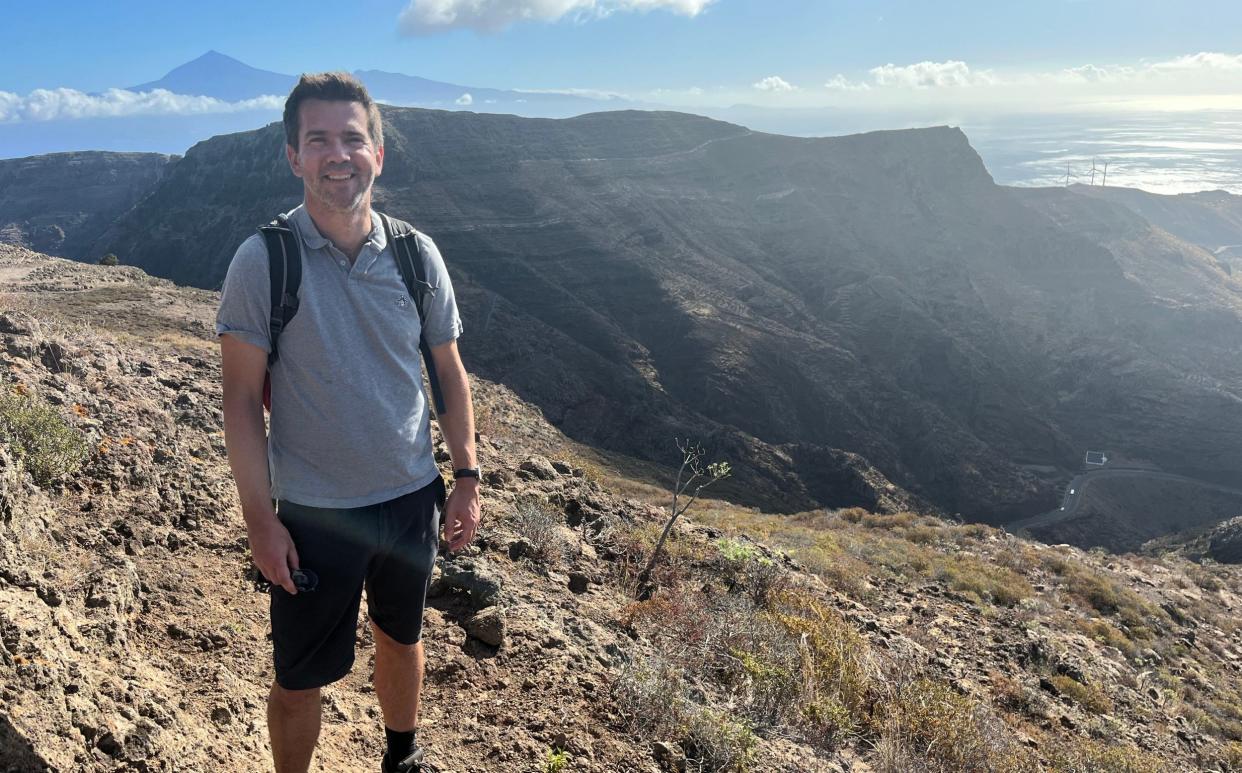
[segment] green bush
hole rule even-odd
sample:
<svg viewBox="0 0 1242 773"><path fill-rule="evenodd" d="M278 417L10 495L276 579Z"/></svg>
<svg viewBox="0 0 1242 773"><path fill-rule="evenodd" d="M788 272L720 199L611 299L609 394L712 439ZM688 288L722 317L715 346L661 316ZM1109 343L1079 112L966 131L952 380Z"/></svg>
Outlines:
<svg viewBox="0 0 1242 773"><path fill-rule="evenodd" d="M106 266L114 266L118 265L119 261L116 255L111 253L108 253L99 260L99 265Z"/></svg>
<svg viewBox="0 0 1242 773"><path fill-rule="evenodd" d="M569 757L565 750L561 749L549 749L545 755L544 773L561 773L566 769L569 762Z"/></svg>
<svg viewBox="0 0 1242 773"><path fill-rule="evenodd" d="M88 455L88 443L81 433L66 422L53 407L32 398L19 389L5 388L0 390L0 442L9 448L16 458L30 474L37 485L46 486L60 477L76 471Z"/></svg>

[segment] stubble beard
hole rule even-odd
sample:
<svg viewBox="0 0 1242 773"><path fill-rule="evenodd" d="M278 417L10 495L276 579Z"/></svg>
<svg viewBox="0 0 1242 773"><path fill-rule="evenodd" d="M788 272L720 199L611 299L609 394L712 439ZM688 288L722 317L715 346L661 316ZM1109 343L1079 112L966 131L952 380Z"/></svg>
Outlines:
<svg viewBox="0 0 1242 773"><path fill-rule="evenodd" d="M364 209L369 200L369 194L374 180L373 176L364 182L359 180L357 189L352 191L344 190L320 177L315 177L314 182L309 185L310 191L316 200L327 209L344 214L353 213ZM356 170L351 170L356 175L361 174Z"/></svg>

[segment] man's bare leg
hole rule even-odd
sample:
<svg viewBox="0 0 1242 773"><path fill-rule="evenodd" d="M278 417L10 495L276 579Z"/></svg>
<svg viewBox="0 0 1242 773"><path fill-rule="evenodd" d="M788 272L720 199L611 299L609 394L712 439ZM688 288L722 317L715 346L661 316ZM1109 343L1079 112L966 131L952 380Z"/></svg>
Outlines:
<svg viewBox="0 0 1242 773"><path fill-rule="evenodd" d="M268 699L267 712L269 731L276 773L304 773L308 771L319 733L321 697L319 688L304 690L287 690L273 683Z"/></svg>
<svg viewBox="0 0 1242 773"><path fill-rule="evenodd" d="M424 650L422 641L412 645L402 644L394 640L372 622L372 629L376 646L373 685L381 706L385 724L389 729L399 732L408 732L416 730L424 670Z"/></svg>

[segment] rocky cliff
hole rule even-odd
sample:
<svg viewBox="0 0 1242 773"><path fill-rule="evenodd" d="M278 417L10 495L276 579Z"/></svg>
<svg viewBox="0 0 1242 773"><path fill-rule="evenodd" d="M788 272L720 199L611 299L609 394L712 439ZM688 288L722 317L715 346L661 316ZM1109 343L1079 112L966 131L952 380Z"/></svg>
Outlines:
<svg viewBox="0 0 1242 773"><path fill-rule="evenodd" d="M28 247L46 253L81 260L95 260L105 254L93 247L97 238L114 221L152 190L165 173L172 158L166 155L151 153L74 152L15 159L0 160L0 241Z"/></svg>

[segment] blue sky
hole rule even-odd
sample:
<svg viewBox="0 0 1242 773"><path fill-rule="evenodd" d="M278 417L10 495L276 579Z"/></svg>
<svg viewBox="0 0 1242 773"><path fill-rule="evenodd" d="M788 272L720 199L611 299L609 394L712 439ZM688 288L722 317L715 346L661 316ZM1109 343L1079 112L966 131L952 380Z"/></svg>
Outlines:
<svg viewBox="0 0 1242 773"><path fill-rule="evenodd" d="M409 0L352 0L346 3L219 0L213 3L59 1L14 4L5 12L6 45L0 52L0 90L23 95L37 88L66 87L89 92L149 81L213 48L260 68L284 72L330 69L385 69L478 87L595 89L645 97L655 90L720 92L722 99L743 99L747 94L804 105L823 98L823 85L840 74L842 86L876 85L873 67L964 62L970 73L991 72L1002 80L1090 65L1132 68L1204 52L1241 53L1242 4L1234 0L1004 0L947 2L896 0L481 0L497 15L518 7L537 18L488 33L466 28L425 28L417 35L403 34L398 21ZM418 0L422 16L456 9L457 0ZM792 88L755 89L755 84L773 76ZM863 98L862 89L838 88L837 98ZM656 8L643 13L626 8L643 2ZM962 86L960 66L949 84ZM556 20L558 9L574 8Z"/></svg>

